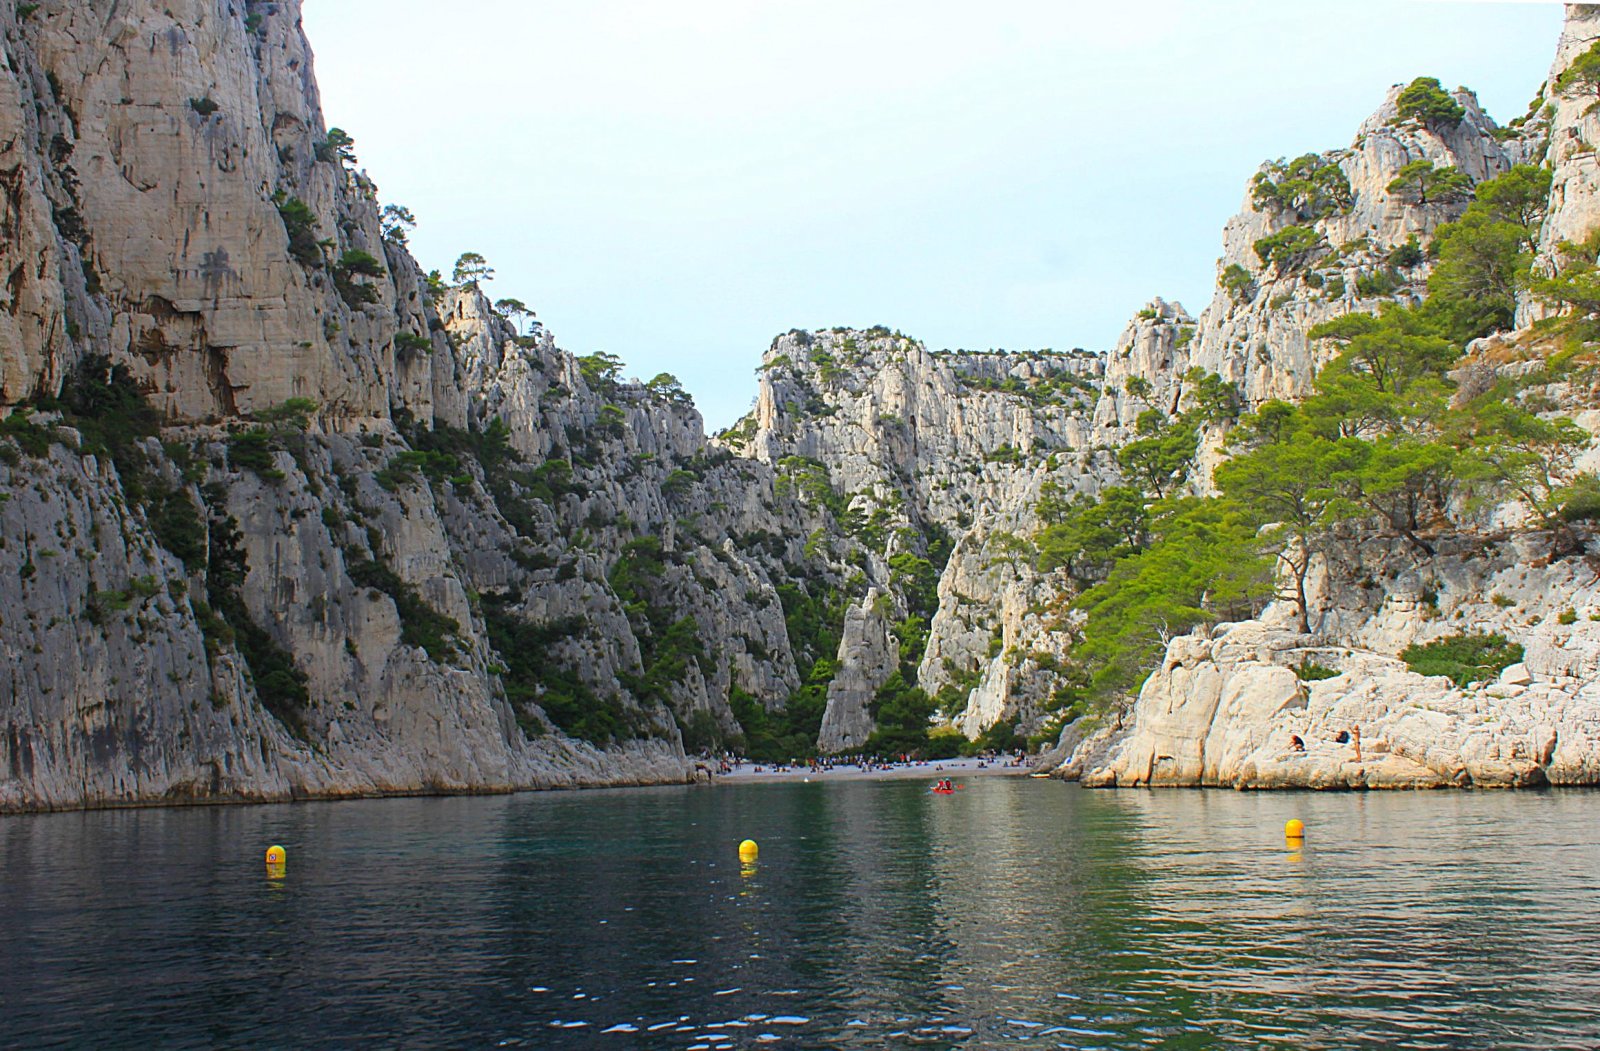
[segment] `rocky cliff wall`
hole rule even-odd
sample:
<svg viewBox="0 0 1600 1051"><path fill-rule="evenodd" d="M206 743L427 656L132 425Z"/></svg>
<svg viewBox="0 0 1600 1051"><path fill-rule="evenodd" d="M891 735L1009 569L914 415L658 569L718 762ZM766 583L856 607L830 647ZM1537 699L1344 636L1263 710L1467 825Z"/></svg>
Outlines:
<svg viewBox="0 0 1600 1051"><path fill-rule="evenodd" d="M792 635L786 605L822 604L855 568L805 549L833 520L783 491L772 469L707 445L701 419L677 384L624 382L616 361L566 354L542 328L521 334L475 288L433 286L380 215L376 189L323 122L297 2L15 5L0 12L7 61L0 88L8 178L0 371L0 646L8 660L0 712L0 809L682 781L693 772L684 752L738 735L734 702L780 710L820 652L815 637Z"/></svg>
<svg viewBox="0 0 1600 1051"><path fill-rule="evenodd" d="M1321 558L1313 574L1311 635L1303 634L1285 603L1274 604L1259 620L1220 626L1175 639L1124 720L1071 728L1050 760L1065 774L1095 785L1223 785L1239 787L1423 787L1594 784L1600 735L1593 663L1596 577L1592 549L1576 550L1535 526L1525 501L1513 500L1482 512L1481 530L1420 552L1412 545L1359 537L1336 559ZM1449 144L1456 164L1476 173L1470 164L1545 163L1552 173L1552 187L1536 249L1534 273L1550 274L1572 261L1562 244L1588 239L1596 227L1592 93L1563 85L1562 72L1600 39L1600 6L1572 4L1549 79L1513 132ZM1477 340L1456 372L1458 401L1514 376L1534 385L1524 400L1551 420L1568 416L1591 435L1597 433L1596 391L1582 370L1570 379L1551 365L1560 354L1579 351L1551 324L1565 311L1527 287L1519 294L1518 329ZM1447 677L1417 674L1402 656L1407 648L1464 635L1499 636L1525 650L1524 660L1463 688ZM1262 363L1270 380L1246 382L1250 389L1291 393L1309 360L1289 350ZM1555 479L1572 481L1600 463L1592 437ZM1469 104L1464 129L1477 120ZM1213 355L1217 344L1194 340ZM1360 750L1348 737L1360 728Z"/></svg>
<svg viewBox="0 0 1600 1051"><path fill-rule="evenodd" d="M1052 592L1024 551L1039 522L1035 509L1048 484L1070 493L1094 493L1118 476L1109 444L1117 435L1095 421L1095 407L1103 397L1105 358L1088 352L931 352L913 338L883 330L832 330L780 335L763 359L756 410L719 439L731 448L784 471L815 464L851 538L866 552L865 574L880 591L852 612L838 658L844 673L831 689L822 745L827 750L846 750L863 744L875 726L867 708L898 665L880 656L862 661L856 640L872 637L871 654L883 649L877 637L886 629L922 688L943 701L958 727L973 736L1006 719L1036 729L1043 690L1014 688L1036 665L1025 664L1035 645L1054 648L1039 603ZM937 592L917 597L907 558L929 558ZM893 603L893 617L870 631L872 602Z"/></svg>
<svg viewBox="0 0 1600 1051"><path fill-rule="evenodd" d="M1463 118L1449 127L1399 118L1397 85L1348 147L1299 160L1337 189L1325 200L1278 199L1257 190L1304 175L1284 162L1265 164L1248 188L1243 210L1225 226L1215 297L1197 319L1178 304L1155 299L1140 310L1108 354L928 352L918 341L886 330L794 332L776 339L763 361L756 410L723 438L736 451L775 465L798 458L822 464L834 491L858 514L885 525L888 537L860 537L878 555L872 580L899 596L885 561L903 548L923 553L929 536L948 535L952 556L940 568L939 602L916 675L929 694L959 692L949 715L971 737L1003 722L1033 733L1044 723L1043 704L1060 684L1051 669L1068 646L1059 609L1065 578L1039 572L1024 549L1041 524L1035 512L1046 485L1066 494L1093 494L1121 480L1114 451L1134 437L1139 415L1153 408L1172 416L1188 406L1196 374L1214 374L1237 387L1247 407L1271 398L1299 399L1330 352L1307 337L1315 325L1351 311L1369 312L1422 295L1433 263L1421 249L1440 225L1460 216L1466 196L1433 201L1389 188L1406 165L1421 161L1457 170L1473 183L1501 174L1542 151L1549 118L1537 112L1509 134L1500 130L1465 89L1453 93ZM872 724L864 715L872 691L859 683L831 699L844 708L829 725L851 725L856 732L824 742L836 748L861 743ZM1284 259L1263 259L1257 243L1292 229L1306 230L1312 246ZM1193 484L1205 491L1225 432L1208 426ZM879 684L893 670L879 662Z"/></svg>
<svg viewBox="0 0 1600 1051"><path fill-rule="evenodd" d="M1389 788L1593 784L1600 771L1600 697L1595 574L1581 559L1550 562L1535 537L1485 553L1481 548L1451 552L1363 588L1323 577L1315 597L1323 620L1314 636L1300 635L1286 610L1177 639L1140 695L1130 733L1091 737L1072 758L1073 772L1090 785L1212 785L1238 787ZM1398 656L1404 649L1463 632L1497 633L1522 641L1527 657L1499 674L1461 688L1445 677L1416 674ZM1309 664L1338 673L1327 679L1303 682L1300 669ZM1412 561L1391 550L1375 559L1398 567ZM1361 734L1360 749L1347 736L1357 728Z"/></svg>

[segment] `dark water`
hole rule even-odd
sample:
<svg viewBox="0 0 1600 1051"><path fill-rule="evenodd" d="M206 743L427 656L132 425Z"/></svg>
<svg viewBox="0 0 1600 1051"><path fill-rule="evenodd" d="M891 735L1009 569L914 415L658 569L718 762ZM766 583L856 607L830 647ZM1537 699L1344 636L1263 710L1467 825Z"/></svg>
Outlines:
<svg viewBox="0 0 1600 1051"><path fill-rule="evenodd" d="M989 779L944 798L915 783L838 783L0 818L0 1045L28 1047L524 1047L547 1048L894 1047L1596 1047L1600 1038L1600 794L1247 795L1228 792L1094 793L1055 783ZM288 879L267 881L260 855L274 841L289 848ZM1285 851L1280 828L1295 815L1311 827L1305 850ZM734 848L746 835L761 841L760 866L742 873Z"/></svg>

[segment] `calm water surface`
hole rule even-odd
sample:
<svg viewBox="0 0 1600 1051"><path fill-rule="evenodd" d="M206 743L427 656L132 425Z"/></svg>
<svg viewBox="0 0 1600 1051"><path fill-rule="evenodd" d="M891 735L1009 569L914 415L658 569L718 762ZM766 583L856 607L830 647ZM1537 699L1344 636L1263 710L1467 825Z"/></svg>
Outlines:
<svg viewBox="0 0 1600 1051"><path fill-rule="evenodd" d="M1298 795L1215 792L1088 792L1060 783L988 778L944 798L913 782L797 784L0 818L0 1045L27 1047L266 1047L797 1048L950 1047L1596 1047L1600 1042L1600 795L1578 793ZM260 856L273 841L289 848L288 879L267 881ZM1280 828L1297 815L1311 828L1304 850L1286 851ZM742 870L734 849L745 836L761 842L760 865Z"/></svg>

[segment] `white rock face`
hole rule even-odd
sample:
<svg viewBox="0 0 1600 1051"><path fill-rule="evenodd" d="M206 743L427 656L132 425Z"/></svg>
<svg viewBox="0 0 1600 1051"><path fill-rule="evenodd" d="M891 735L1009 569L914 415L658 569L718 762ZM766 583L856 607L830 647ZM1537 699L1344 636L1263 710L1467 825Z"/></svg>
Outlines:
<svg viewBox="0 0 1600 1051"><path fill-rule="evenodd" d="M1298 217L1271 206L1258 212L1248 193L1240 214L1226 224L1219 274L1230 266L1242 267L1252 279L1248 290L1237 294L1219 283L1214 300L1201 316L1184 362L1236 383L1250 404L1273 398L1294 399L1307 394L1316 371L1331 358L1327 348L1313 346L1306 333L1318 324L1351 311L1375 312L1384 301L1424 292L1429 264L1394 271L1400 283L1389 292L1362 291L1363 282L1389 271L1388 254L1414 237L1425 244L1439 225L1458 217L1461 204L1416 204L1387 190L1403 166L1424 159L1440 167L1454 166L1477 182L1497 176L1524 159L1535 128L1525 129L1525 136L1501 144L1493 135L1494 124L1469 91L1457 91L1453 97L1467 111L1460 125L1449 129L1396 123L1398 85L1364 124L1351 147L1324 155L1324 160L1339 165L1348 180L1353 200L1349 211L1310 222L1326 245L1307 265L1289 270L1264 264L1255 249L1256 241L1297 223Z"/></svg>
<svg viewBox="0 0 1600 1051"><path fill-rule="evenodd" d="M330 151L295 0L248 8L197 0L98 5L75 1L1 11L0 128L12 176L0 334L0 409L57 391L89 353L126 366L168 426L143 446L144 481L124 476L44 415L39 449L0 438L0 682L0 809L684 781L693 774L683 743L704 747L739 730L728 701L736 689L772 710L800 686L799 660L822 657L790 639L778 584L804 595L838 585L848 567L804 551L826 520L777 488L773 470L707 446L699 413L672 384L648 388L584 366L541 329L521 337L475 289L431 290L401 242L383 239L373 185ZM259 423L267 460L246 469L232 447L254 418L294 397L313 402L308 426ZM151 481L182 495L175 518L201 532L189 567L173 555ZM300 676L305 702L271 701L268 686ZM382 277L351 273L353 252L370 254ZM297 200L311 241L291 250ZM603 725L574 723L573 706L603 713ZM602 749L556 728L567 723L608 744ZM219 620L219 586L238 606Z"/></svg>
<svg viewBox="0 0 1600 1051"><path fill-rule="evenodd" d="M165 419L132 462L91 451L47 414L0 452L0 810L680 781L693 775L688 750L737 739L740 701L778 712L823 661L836 663L819 738L825 750L851 750L870 738L872 700L926 630L915 678L965 734L1042 725L1069 642L1066 580L1037 571L1030 546L1042 494L1092 494L1118 481L1115 453L1146 409L1182 410L1195 367L1237 383L1248 402L1303 395L1325 352L1305 336L1318 321L1421 292L1428 263L1389 273L1391 251L1454 217L1459 206L1411 205L1386 190L1401 166L1423 157L1484 180L1550 146L1557 187L1541 242L1544 259L1600 220L1587 101L1562 98L1503 137L1464 92L1465 120L1450 130L1393 125L1394 92L1349 148L1326 155L1350 180L1351 208L1312 220L1247 203L1225 232L1222 264L1246 271L1197 318L1159 298L1140 311L1111 352L938 353L889 330L789 332L767 352L755 414L711 444L690 401L671 384L641 385L505 322L475 288L437 289L380 221L374 185L329 142L295 0L237 6L211 0L0 6L0 180L6 187L0 277L0 413L59 394L76 369L120 363ZM1382 785L1585 783L1600 777L1600 621L1593 580L1524 537L1483 551L1447 551L1427 564L1376 545L1367 561L1389 575L1370 584L1316 577L1314 637L1297 636L1282 609L1216 634L1177 639L1124 726L1069 727L1056 754L1063 771L1095 784ZM1524 661L1475 689L1413 675L1397 657L1407 646L1467 630L1499 631L1525 645ZM1304 220L1327 242L1301 267L1264 265L1255 241ZM1552 78L1600 35L1600 8L1574 4ZM1204 492L1224 435L1209 428L1192 488ZM315 403L304 427L271 420L290 398ZM1340 669L1340 677L1303 684L1295 670L1308 661ZM1471 367L1492 374L1505 365L1486 342ZM1359 725L1364 755L1330 738ZM281 701L284 677L304 684L305 702ZM1587 392L1571 389L1557 403L1587 411Z"/></svg>
<svg viewBox="0 0 1600 1051"><path fill-rule="evenodd" d="M395 604L380 592L354 586L343 571L348 557L312 510L318 505L295 472L271 492L242 479L229 490L251 571L242 592L255 620L268 624L307 674L313 703L305 716L312 748L261 707L243 661L200 625L204 592L126 506L112 468L56 445L46 459L23 460L27 479L5 466L7 500L0 502L5 578L0 644L8 659L0 717L10 729L0 741L0 809L40 809L133 802L289 798L430 790L484 790L687 779L685 760L669 741L644 742L607 753L556 735L526 740L484 668L486 653L480 632L468 629L459 661L442 666L403 642ZM438 607L471 624L471 613L431 507L408 496L375 514L404 574ZM349 455L349 446L329 437L330 452Z"/></svg>
<svg viewBox="0 0 1600 1051"><path fill-rule="evenodd" d="M11 323L0 402L52 391L82 352L106 353L131 363L165 412L187 419L211 419L269 407L294 397L314 397L328 415L386 417L392 397L401 394L393 342L405 314L393 281L373 281L374 303L351 307L335 288L334 271L348 251L385 258L372 184L317 146L327 139L296 0L250 8L259 25L252 32L241 7L208 0L122 3L107 11L82 3L40 5L24 18L9 9L0 18L9 63L0 78L0 121L17 165L23 238L7 240L11 296L21 308ZM307 260L295 259L279 204L301 200L314 220Z"/></svg>
<svg viewBox="0 0 1600 1051"><path fill-rule="evenodd" d="M1238 787L1391 788L1592 783L1600 766L1600 623L1586 618L1600 607L1598 583L1580 560L1529 562L1508 544L1488 556L1466 549L1443 553L1424 569L1434 590L1431 603L1408 597L1418 577L1391 551L1396 577L1374 581L1372 587L1323 585L1319 635L1299 636L1289 610L1274 606L1263 618L1176 639L1140 694L1124 733L1085 739L1080 731L1054 761L1089 785L1214 785ZM1398 656L1408 647L1466 631L1524 640L1525 657L1484 682L1459 688L1447 678L1416 675ZM1339 672L1334 678L1303 682L1297 669L1311 664ZM1360 729L1361 756L1351 740L1336 739ZM1304 741L1304 752L1293 748L1293 735Z"/></svg>
<svg viewBox="0 0 1600 1051"><path fill-rule="evenodd" d="M1548 125L1548 162L1552 170L1552 193L1540 236L1536 267L1546 273L1555 272L1562 242L1581 242L1600 225L1600 167L1592 144L1600 130L1600 115L1590 110L1594 97L1575 90L1563 92L1557 89L1558 79L1571 63L1600 40L1600 5L1567 4L1565 23L1548 80L1538 93ZM1551 314L1549 306L1525 293L1519 303L1518 324L1527 324Z"/></svg>
<svg viewBox="0 0 1600 1051"><path fill-rule="evenodd" d="M1059 587L1034 571L1028 541L1041 525L1035 510L1047 483L1069 493L1095 492L1117 478L1114 458L1105 450L1137 413L1097 420L1106 364L1099 356L1080 351L930 353L919 343L898 333L836 329L780 335L765 356L756 411L720 439L730 447L790 473L803 463L817 464L848 511L844 518L854 541L867 549L866 583L894 595L900 618L912 611L906 578L893 568L896 556L939 555L942 541L952 552L939 571L936 607L922 612L929 622L927 645L917 665L918 684L961 712L954 724L973 737L1003 720L1035 730L1054 682L1028 655L1062 648L1042 609ZM864 740L873 728L863 705L896 668L873 648L857 656L848 625L839 663L853 668L851 686L832 691L822 746ZM1158 320L1133 326L1152 368L1171 369L1173 333L1183 310L1156 302Z"/></svg>
<svg viewBox="0 0 1600 1051"><path fill-rule="evenodd" d="M887 594L872 588L860 605L852 607L847 614L839 654L839 669L828 690L827 705L822 722L818 745L823 752L834 753L852 751L865 743L876 726L868 709L878 688L893 674L899 660L899 647L890 632L885 610L891 599Z"/></svg>

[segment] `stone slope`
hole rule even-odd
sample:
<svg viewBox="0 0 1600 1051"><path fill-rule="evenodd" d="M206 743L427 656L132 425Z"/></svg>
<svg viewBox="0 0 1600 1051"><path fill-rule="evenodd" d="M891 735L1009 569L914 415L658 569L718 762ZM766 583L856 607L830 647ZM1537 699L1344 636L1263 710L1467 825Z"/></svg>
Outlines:
<svg viewBox="0 0 1600 1051"><path fill-rule="evenodd" d="M0 393L7 437L0 438L0 642L8 664L0 711L0 809L682 781L693 773L685 752L738 734L732 699L778 710L819 655L816 640L791 636L785 603L823 602L853 569L806 553L807 537L834 529L831 518L782 492L773 470L707 446L701 418L675 383L622 382L613 363L566 354L542 328L522 335L476 289L433 286L380 216L376 190L325 128L296 2L20 5L1 11L0 120L11 134ZM97 419L89 395L117 408ZM139 397L161 417L146 428Z"/></svg>
<svg viewBox="0 0 1600 1051"><path fill-rule="evenodd" d="M1065 774L1095 785L1222 785L1238 787L1372 788L1594 784L1600 750L1600 669L1595 666L1596 575L1592 555L1557 552L1550 535L1527 530L1528 509L1514 502L1484 511L1483 536L1456 540L1423 557L1403 543L1357 538L1347 560L1363 572L1321 564L1313 581L1314 635L1301 635L1288 609L1276 604L1258 620L1221 626L1174 640L1122 725L1073 728L1050 759ZM1600 6L1569 4L1556 62L1528 117L1498 143L1504 162L1547 162L1554 182L1538 243L1536 268L1552 273L1563 242L1584 240L1600 224L1591 136L1600 133L1591 95L1557 89L1561 72L1600 38ZM1455 376L1467 391L1486 391L1497 378L1536 373L1563 345L1536 323L1557 313L1524 289L1519 299L1518 323L1528 327L1476 341ZM1406 648L1463 633L1500 635L1524 647L1526 657L1495 680L1458 687L1448 678L1417 675L1398 657ZM1549 417L1568 416L1591 434L1600 433L1600 405L1591 384L1560 379L1542 383L1527 396ZM1290 393L1308 359L1273 353L1252 389ZM1339 673L1322 681L1302 682L1296 669L1308 662ZM1593 441L1570 468L1593 473L1600 460ZM1363 730L1362 755L1336 737L1356 726ZM1291 748L1291 734L1306 742L1304 753ZM1485 144L1481 159L1494 161L1494 151Z"/></svg>
<svg viewBox="0 0 1600 1051"><path fill-rule="evenodd" d="M813 333L798 330L776 338L763 360L756 409L720 439L737 451L783 470L814 463L841 506L847 531L872 554L864 572L878 591L864 597L852 612L839 655L842 673L830 689L821 747L831 752L861 746L875 727L867 707L897 665L883 654L885 631L912 663L916 680L930 695L941 695L961 728L975 736L1006 718L1036 728L1041 694L1011 687L1026 654L1043 635L1038 575L1021 551L1039 523L1034 509L1047 482L1070 492L1095 492L1117 476L1104 431L1092 420L1103 382L1104 358L1085 352L931 352L912 338L885 330L832 329ZM924 557L936 553L937 605L922 611L925 647L895 625L915 615L906 578L893 565L897 556ZM894 604L894 614L873 610L881 598Z"/></svg>

